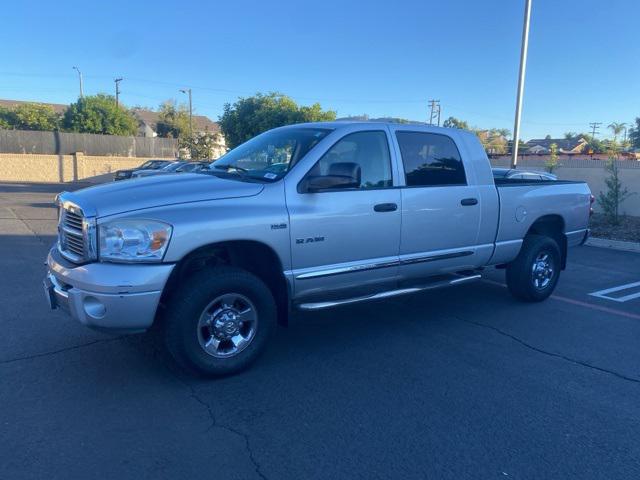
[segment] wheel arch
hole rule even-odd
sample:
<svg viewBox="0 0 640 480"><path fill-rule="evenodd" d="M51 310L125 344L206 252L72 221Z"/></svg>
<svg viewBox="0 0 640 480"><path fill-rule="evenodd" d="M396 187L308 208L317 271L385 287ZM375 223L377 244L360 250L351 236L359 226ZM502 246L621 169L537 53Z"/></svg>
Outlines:
<svg viewBox="0 0 640 480"><path fill-rule="evenodd" d="M273 248L262 242L251 240L234 240L212 243L203 245L186 254L175 266L166 284L162 294L161 303L168 301L171 295L182 282L192 274L205 268L221 265L235 266L246 270L260 278L272 292L278 309L278 322L283 325L287 325L290 308L290 296L289 285L284 274L281 260Z"/></svg>
<svg viewBox="0 0 640 480"><path fill-rule="evenodd" d="M555 240L560 249L561 257L561 267L563 271L566 267L567 257L567 239L565 233L565 220L561 215L555 214L551 214L542 216L535 220L531 225L525 235L525 237L532 234L540 235L549 237Z"/></svg>

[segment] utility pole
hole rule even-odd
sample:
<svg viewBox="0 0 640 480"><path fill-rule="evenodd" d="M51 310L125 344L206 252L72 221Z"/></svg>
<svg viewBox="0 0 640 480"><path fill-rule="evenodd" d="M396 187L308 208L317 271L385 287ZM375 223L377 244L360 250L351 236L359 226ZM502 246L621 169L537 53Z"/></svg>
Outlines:
<svg viewBox="0 0 640 480"><path fill-rule="evenodd" d="M76 70L78 72L79 78L80 96L80 98L83 98L83 79L81 71L79 70L77 66L73 66L72 68Z"/></svg>
<svg viewBox="0 0 640 480"><path fill-rule="evenodd" d="M119 83L124 79L121 77L114 79L115 85L115 97L116 107L120 106L119 105L119 94L121 93L119 89Z"/></svg>
<svg viewBox="0 0 640 480"><path fill-rule="evenodd" d="M430 113L429 120L429 125L433 125L434 124L434 120L437 120L437 124L439 127L440 123L440 100L436 100L432 99L429 102Z"/></svg>
<svg viewBox="0 0 640 480"><path fill-rule="evenodd" d="M588 124L592 130L592 139L595 139L595 135L598 133L597 131L602 123L603 122L592 122Z"/></svg>
<svg viewBox="0 0 640 480"><path fill-rule="evenodd" d="M523 26L521 50L517 95L516 108L514 126L514 130L511 165L511 168L517 168L517 163L521 116L522 100L524 89L524 85L528 47L529 28L531 12L531 0L525 0L525 5Z"/></svg>
<svg viewBox="0 0 640 480"><path fill-rule="evenodd" d="M190 137L194 136L193 135L192 110L192 92L191 88L187 88L189 89L181 89L180 92L187 94L188 94L189 102L189 129Z"/></svg>

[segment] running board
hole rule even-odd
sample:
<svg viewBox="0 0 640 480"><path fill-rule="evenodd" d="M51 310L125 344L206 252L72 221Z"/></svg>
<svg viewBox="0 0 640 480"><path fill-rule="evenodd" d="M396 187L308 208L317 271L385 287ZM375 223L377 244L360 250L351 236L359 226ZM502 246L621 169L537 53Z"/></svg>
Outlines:
<svg viewBox="0 0 640 480"><path fill-rule="evenodd" d="M310 303L302 303L297 306L298 309L308 311L319 310L332 307L374 300L384 299L397 296L456 285L480 279L481 274L473 274L475 275L463 276L451 280L435 282L427 285L416 287L405 288L387 291L365 296L351 298L347 299L331 301Z"/></svg>

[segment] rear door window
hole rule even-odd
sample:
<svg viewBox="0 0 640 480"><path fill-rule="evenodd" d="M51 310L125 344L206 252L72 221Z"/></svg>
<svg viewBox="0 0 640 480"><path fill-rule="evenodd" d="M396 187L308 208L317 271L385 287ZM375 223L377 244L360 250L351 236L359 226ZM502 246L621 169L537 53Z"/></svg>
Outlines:
<svg viewBox="0 0 640 480"><path fill-rule="evenodd" d="M405 172L406 185L411 187L430 186L465 185L467 184L464 166L458 150L453 140L445 135L422 132L397 131L396 136L400 149Z"/></svg>

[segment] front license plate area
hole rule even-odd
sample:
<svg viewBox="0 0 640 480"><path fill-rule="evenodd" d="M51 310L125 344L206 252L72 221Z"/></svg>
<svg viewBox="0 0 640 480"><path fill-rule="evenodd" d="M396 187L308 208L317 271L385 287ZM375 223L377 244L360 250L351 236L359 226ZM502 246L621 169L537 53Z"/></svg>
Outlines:
<svg viewBox="0 0 640 480"><path fill-rule="evenodd" d="M43 286L46 300L51 310L57 309L57 305L56 298L54 292L54 287L48 279L43 280Z"/></svg>

